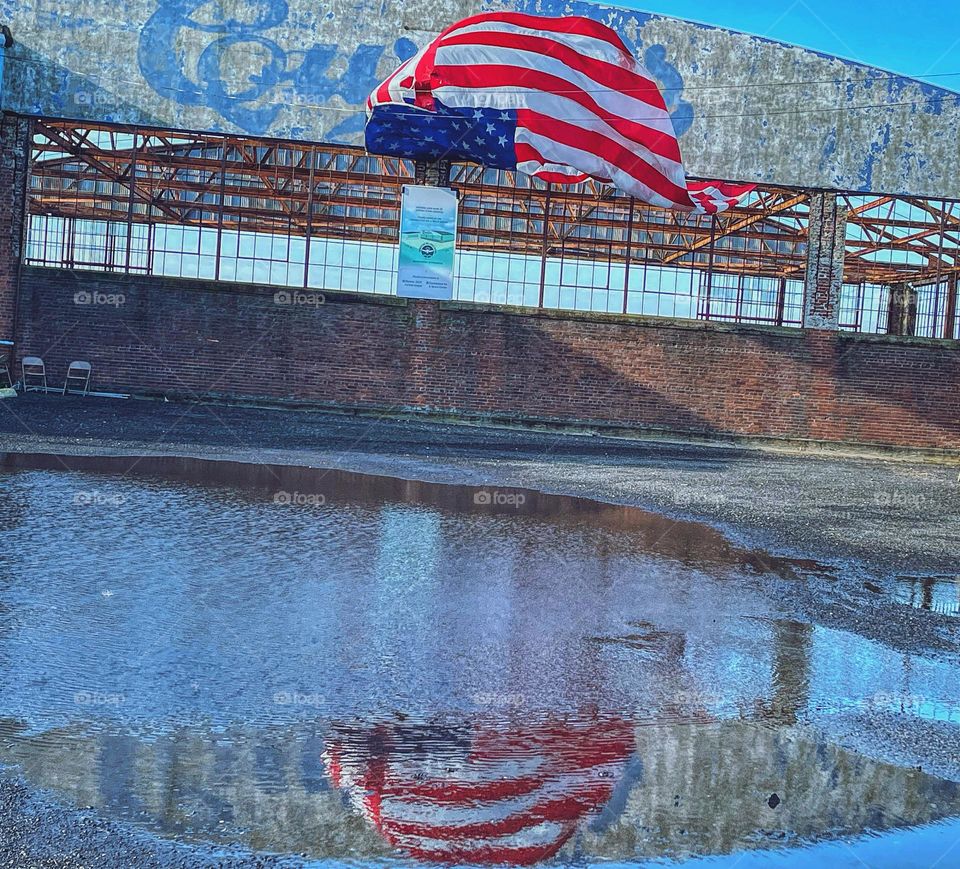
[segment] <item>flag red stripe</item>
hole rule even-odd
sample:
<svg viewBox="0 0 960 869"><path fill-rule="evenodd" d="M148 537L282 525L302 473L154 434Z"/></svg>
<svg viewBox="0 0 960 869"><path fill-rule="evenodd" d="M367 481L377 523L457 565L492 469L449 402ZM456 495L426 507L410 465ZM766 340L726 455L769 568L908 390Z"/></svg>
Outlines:
<svg viewBox="0 0 960 869"><path fill-rule="evenodd" d="M576 821L592 810L608 801L612 790L610 783L602 783L587 792L561 796L547 801L531 809L499 819L462 824L436 823L396 820L391 818L381 818L381 828L385 834L396 836L413 836L444 841L469 838L487 838L510 835L546 822L563 823Z"/></svg>
<svg viewBox="0 0 960 869"><path fill-rule="evenodd" d="M441 40L463 28L486 22L500 22L534 30L584 36L604 41L625 54L630 55L629 50L615 31L595 20L578 16L556 17L545 17L515 12L491 12L471 16L447 28L439 38Z"/></svg>
<svg viewBox="0 0 960 869"><path fill-rule="evenodd" d="M606 42L629 56L629 52L615 31L591 19L575 16L560 18L544 18L511 12L493 12L471 16L456 23L442 31L439 37L431 43L416 67L414 78L417 91L416 102L419 107L433 109L432 82L437 50L446 37L463 28L489 22L501 22L529 28L592 37Z"/></svg>
<svg viewBox="0 0 960 869"><path fill-rule="evenodd" d="M482 45L493 47L538 53L562 62L572 69L592 79L596 84L596 89L611 89L645 103L664 115L668 114L663 97L656 82L633 71L597 58L587 56L564 44L548 38L500 31L489 31L454 35L445 38L440 47ZM435 68L442 75L442 71L448 68L444 63L438 63ZM582 90L579 85L568 83L568 87Z"/></svg>
<svg viewBox="0 0 960 869"><path fill-rule="evenodd" d="M390 75L379 87L376 92L376 99L378 103L383 104L390 102L389 86L394 76Z"/></svg>
<svg viewBox="0 0 960 869"><path fill-rule="evenodd" d="M522 82L521 86L573 100L590 111L626 138L636 143L638 147L671 161L680 164L681 156L677 140L673 137L632 120L613 114L599 106L591 96L583 91L571 91L569 82L557 76L524 68L501 65L473 65L469 66L440 66L444 86L481 90L491 88L515 86Z"/></svg>
<svg viewBox="0 0 960 869"><path fill-rule="evenodd" d="M591 176L585 174L573 175L565 175L562 173L544 169L540 169L530 173L548 184L571 185L581 183L590 178Z"/></svg>
<svg viewBox="0 0 960 869"><path fill-rule="evenodd" d="M518 125L526 128L532 132L571 148L592 153L629 175L666 199L681 206L691 206L691 200L687 189L674 184L662 173L616 142L598 133L527 110L519 110L518 115Z"/></svg>
<svg viewBox="0 0 960 869"><path fill-rule="evenodd" d="M412 797L435 803L451 803L469 801L485 802L527 795L543 785L542 777L527 777L508 780L465 782L454 782L441 780L429 783L403 784L387 784L383 791L385 796L395 796Z"/></svg>
<svg viewBox="0 0 960 869"><path fill-rule="evenodd" d="M483 758L514 757L518 753L528 753L538 748L548 752L554 761L562 761L565 770L570 771L581 768L593 768L603 763L620 761L624 755L630 753L634 744L634 735L631 728L606 724L600 727L580 728L575 732L579 740L576 748L565 752L570 736L570 729L542 728L535 733L506 733L494 730L479 732L474 741L477 753ZM543 160L538 152L537 158Z"/></svg>

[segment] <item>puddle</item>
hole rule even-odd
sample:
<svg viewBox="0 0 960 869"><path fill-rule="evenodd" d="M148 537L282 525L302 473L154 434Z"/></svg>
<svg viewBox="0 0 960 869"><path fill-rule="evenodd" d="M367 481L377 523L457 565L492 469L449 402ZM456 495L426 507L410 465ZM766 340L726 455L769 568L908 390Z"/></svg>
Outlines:
<svg viewBox="0 0 960 869"><path fill-rule="evenodd" d="M866 834L882 836L960 815L960 788L949 776L928 771L929 739L903 739L903 733L945 734L946 745L960 745L960 679L949 666L847 633L795 620L776 590L829 572L825 566L740 550L714 529L629 508L527 491L436 485L334 471L164 458L67 458L10 454L0 469L0 763L35 786L178 841L227 844L330 861L466 864L680 860L786 849L782 857ZM832 741L831 734L867 733L855 753Z"/></svg>

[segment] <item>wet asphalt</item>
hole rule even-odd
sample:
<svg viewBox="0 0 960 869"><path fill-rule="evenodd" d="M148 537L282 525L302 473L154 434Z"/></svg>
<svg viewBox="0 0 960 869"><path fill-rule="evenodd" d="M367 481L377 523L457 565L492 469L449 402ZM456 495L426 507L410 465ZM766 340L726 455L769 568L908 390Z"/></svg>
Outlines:
<svg viewBox="0 0 960 869"><path fill-rule="evenodd" d="M54 453L74 455L172 455L333 468L435 482L502 488L518 487L636 506L680 519L700 521L723 531L737 545L811 563L804 581L777 588L798 619L853 632L909 654L926 655L960 665L960 618L914 608L894 599L905 577L960 577L960 466L895 460L889 457L855 458L478 427L295 410L34 395L0 401L0 452ZM0 867L294 866L299 861L213 851L161 841L88 812L67 809L14 781L0 783ZM954 734L916 733L898 720L888 726L906 729L895 736L906 745L926 744L931 766L949 768ZM851 748L870 736L861 731L844 735Z"/></svg>
<svg viewBox="0 0 960 869"><path fill-rule="evenodd" d="M214 849L172 842L105 819L90 809L75 809L62 806L18 781L0 781L0 869L155 869L293 869L304 866L304 860L251 853L239 848L235 850Z"/></svg>

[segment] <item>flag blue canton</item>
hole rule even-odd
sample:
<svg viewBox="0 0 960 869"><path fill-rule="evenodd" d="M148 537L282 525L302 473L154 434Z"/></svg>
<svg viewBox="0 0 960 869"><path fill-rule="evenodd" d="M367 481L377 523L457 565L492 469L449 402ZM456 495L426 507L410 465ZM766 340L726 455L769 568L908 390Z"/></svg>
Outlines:
<svg viewBox="0 0 960 869"><path fill-rule="evenodd" d="M436 114L407 106L388 104L375 107L365 129L366 148L370 153L431 161L446 159L477 163L490 168L516 169L515 136L517 124L517 111L494 109L451 109L436 101Z"/></svg>

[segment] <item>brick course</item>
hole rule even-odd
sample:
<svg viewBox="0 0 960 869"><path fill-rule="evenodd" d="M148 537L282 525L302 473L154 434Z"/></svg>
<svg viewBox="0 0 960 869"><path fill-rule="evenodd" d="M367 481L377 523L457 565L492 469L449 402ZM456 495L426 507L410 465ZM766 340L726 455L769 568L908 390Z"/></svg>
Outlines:
<svg viewBox="0 0 960 869"><path fill-rule="evenodd" d="M12 115L0 113L0 341L12 339L14 328L16 291L24 228L23 220L25 187L29 157L29 120Z"/></svg>
<svg viewBox="0 0 960 869"><path fill-rule="evenodd" d="M96 388L186 397L223 396L373 409L414 410L523 422L543 421L664 430L694 435L800 439L960 450L960 351L950 342L558 312L541 312L330 293L324 305L275 303L275 289L87 272L24 268L17 330L18 356L43 355L52 378L60 381L71 358L92 361Z"/></svg>

